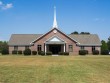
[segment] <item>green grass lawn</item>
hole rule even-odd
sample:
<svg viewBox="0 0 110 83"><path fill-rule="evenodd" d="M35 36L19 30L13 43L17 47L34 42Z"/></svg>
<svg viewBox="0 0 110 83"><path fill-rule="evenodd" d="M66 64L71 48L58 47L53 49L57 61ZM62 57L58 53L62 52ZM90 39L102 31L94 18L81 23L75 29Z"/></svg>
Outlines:
<svg viewBox="0 0 110 83"><path fill-rule="evenodd" d="M110 83L110 56L60 56L56 57L48 56L21 56L17 55L17 56L11 55L9 56L0 56L0 83Z"/></svg>

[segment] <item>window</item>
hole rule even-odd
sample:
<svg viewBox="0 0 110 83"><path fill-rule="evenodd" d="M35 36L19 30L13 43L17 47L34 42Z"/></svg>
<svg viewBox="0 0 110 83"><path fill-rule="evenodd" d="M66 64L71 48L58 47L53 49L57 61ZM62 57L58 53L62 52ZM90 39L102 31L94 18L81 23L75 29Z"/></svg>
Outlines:
<svg viewBox="0 0 110 83"><path fill-rule="evenodd" d="M81 46L81 50L84 50L84 46Z"/></svg>
<svg viewBox="0 0 110 83"><path fill-rule="evenodd" d="M29 46L25 46L25 49L29 49Z"/></svg>
<svg viewBox="0 0 110 83"><path fill-rule="evenodd" d="M92 46L92 53L95 49L95 46Z"/></svg>
<svg viewBox="0 0 110 83"><path fill-rule="evenodd" d="M72 52L73 50L73 45L69 45L69 52Z"/></svg>
<svg viewBox="0 0 110 83"><path fill-rule="evenodd" d="M16 50L18 50L18 46L14 46L14 50L18 51Z"/></svg>
<svg viewBox="0 0 110 83"><path fill-rule="evenodd" d="M37 51L41 51L42 47L43 46L39 45L38 44Z"/></svg>

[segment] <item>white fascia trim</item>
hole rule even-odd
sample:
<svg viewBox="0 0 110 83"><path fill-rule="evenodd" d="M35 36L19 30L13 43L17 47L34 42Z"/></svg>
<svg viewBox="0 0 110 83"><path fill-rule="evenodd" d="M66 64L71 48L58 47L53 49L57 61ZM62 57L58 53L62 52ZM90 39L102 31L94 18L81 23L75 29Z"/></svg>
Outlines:
<svg viewBox="0 0 110 83"><path fill-rule="evenodd" d="M51 37L44 42L45 43L51 39L55 37L56 37L65 42L66 43L68 43L56 35L55 35Z"/></svg>
<svg viewBox="0 0 110 83"><path fill-rule="evenodd" d="M24 46L22 47L27 46L32 46L30 45L8 45L11 46Z"/></svg>
<svg viewBox="0 0 110 83"><path fill-rule="evenodd" d="M36 39L29 44L31 44L37 40L42 37L49 32L55 29L60 31L61 32L74 41L78 43L79 43L79 42L65 34L65 33L57 28L51 28L51 30L50 30L46 33Z"/></svg>
<svg viewBox="0 0 110 83"><path fill-rule="evenodd" d="M57 29L63 33L68 37L78 43L80 43L74 39L70 37L64 32L58 28Z"/></svg>
<svg viewBox="0 0 110 83"><path fill-rule="evenodd" d="M101 46L103 44L76 44L79 46Z"/></svg>
<svg viewBox="0 0 110 83"><path fill-rule="evenodd" d="M34 42L45 35L46 34L54 29L58 29L56 28L51 28L51 30L50 30L46 33L42 35L30 43L30 44Z"/></svg>
<svg viewBox="0 0 110 83"><path fill-rule="evenodd" d="M33 42L34 42L40 38L45 35L45 34L41 36L36 39L29 44L33 44Z"/></svg>

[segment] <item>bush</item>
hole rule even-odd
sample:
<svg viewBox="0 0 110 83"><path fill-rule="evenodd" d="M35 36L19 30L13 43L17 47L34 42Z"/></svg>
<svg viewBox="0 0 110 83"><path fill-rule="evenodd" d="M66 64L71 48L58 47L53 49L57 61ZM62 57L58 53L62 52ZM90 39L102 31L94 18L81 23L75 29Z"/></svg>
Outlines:
<svg viewBox="0 0 110 83"><path fill-rule="evenodd" d="M22 54L22 51L20 50L19 49L18 54Z"/></svg>
<svg viewBox="0 0 110 83"><path fill-rule="evenodd" d="M42 51L38 51L38 55L41 55L41 52L44 52Z"/></svg>
<svg viewBox="0 0 110 83"><path fill-rule="evenodd" d="M46 55L52 55L52 52L46 52Z"/></svg>
<svg viewBox="0 0 110 83"><path fill-rule="evenodd" d="M88 50L84 50L86 51L86 54L88 54Z"/></svg>
<svg viewBox="0 0 110 83"><path fill-rule="evenodd" d="M95 50L91 53L94 55L99 55L99 51L97 50Z"/></svg>
<svg viewBox="0 0 110 83"><path fill-rule="evenodd" d="M40 55L44 56L45 54L46 53L42 51Z"/></svg>
<svg viewBox="0 0 110 83"><path fill-rule="evenodd" d="M62 54L66 55L69 55L69 52L65 52Z"/></svg>
<svg viewBox="0 0 110 83"><path fill-rule="evenodd" d="M109 50L102 50L101 53L101 55L109 55Z"/></svg>
<svg viewBox="0 0 110 83"><path fill-rule="evenodd" d="M59 55L63 55L64 53L63 52L59 52Z"/></svg>
<svg viewBox="0 0 110 83"><path fill-rule="evenodd" d="M59 52L59 55L69 55L69 52Z"/></svg>
<svg viewBox="0 0 110 83"><path fill-rule="evenodd" d="M86 50L79 50L79 55L84 55L88 54L88 51Z"/></svg>
<svg viewBox="0 0 110 83"><path fill-rule="evenodd" d="M36 55L37 53L37 51L32 51L32 55Z"/></svg>
<svg viewBox="0 0 110 83"><path fill-rule="evenodd" d="M14 50L13 49L12 54L17 54L17 52L18 51Z"/></svg>
<svg viewBox="0 0 110 83"><path fill-rule="evenodd" d="M29 49L25 49L23 53L25 54L23 55L31 55L31 50Z"/></svg>
<svg viewBox="0 0 110 83"><path fill-rule="evenodd" d="M9 50L5 48L1 50L1 54L4 55L5 55L9 54Z"/></svg>

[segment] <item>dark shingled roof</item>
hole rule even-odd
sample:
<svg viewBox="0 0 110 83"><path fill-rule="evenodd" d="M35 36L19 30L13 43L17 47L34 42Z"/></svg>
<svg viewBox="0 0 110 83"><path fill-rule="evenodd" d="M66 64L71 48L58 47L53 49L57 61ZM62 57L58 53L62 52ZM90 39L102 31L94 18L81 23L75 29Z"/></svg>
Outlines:
<svg viewBox="0 0 110 83"><path fill-rule="evenodd" d="M30 45L30 43L43 35L44 34L12 34L11 38L10 39L8 44L11 46L12 45L13 46L18 45L22 45L20 46L24 45L27 46L25 45ZM101 44L100 40L98 36L99 35L94 34L86 35L82 34L84 35L78 34L80 35L71 34L70 35L66 35L68 36L74 40L76 40L78 43L78 45L82 45L93 46L100 46Z"/></svg>
<svg viewBox="0 0 110 83"><path fill-rule="evenodd" d="M43 35L41 34L12 34L8 44L11 45L15 45L13 46L18 45L30 45L31 42L36 39L40 37L41 36Z"/></svg>

